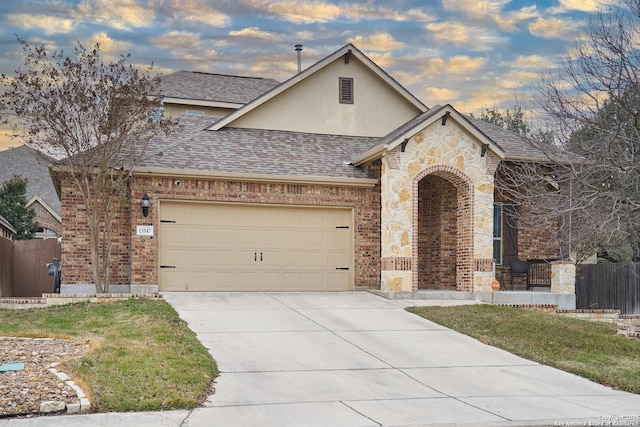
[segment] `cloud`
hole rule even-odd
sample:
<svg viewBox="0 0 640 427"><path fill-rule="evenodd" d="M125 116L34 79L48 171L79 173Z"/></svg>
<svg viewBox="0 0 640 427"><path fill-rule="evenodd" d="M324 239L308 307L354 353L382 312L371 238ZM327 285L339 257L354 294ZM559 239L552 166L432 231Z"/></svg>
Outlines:
<svg viewBox="0 0 640 427"><path fill-rule="evenodd" d="M473 58L462 55L446 58L433 58L426 61L424 65L424 73L433 74L470 74L482 68L487 62L486 58L481 57Z"/></svg>
<svg viewBox="0 0 640 427"><path fill-rule="evenodd" d="M170 31L170 32L150 38L151 42L157 47L165 49L190 49L197 48L200 43L200 38L198 34L180 31Z"/></svg>
<svg viewBox="0 0 640 427"><path fill-rule="evenodd" d="M220 11L212 7L209 1L203 0L169 0L164 2L165 9L169 11L174 21L179 23L200 22L212 27L226 27L230 25L232 21L231 17Z"/></svg>
<svg viewBox="0 0 640 427"><path fill-rule="evenodd" d="M60 18L52 16L37 14L14 13L7 15L7 19L19 27L26 30L35 29L40 29L46 34L67 33L73 30L78 22L68 18Z"/></svg>
<svg viewBox="0 0 640 427"><path fill-rule="evenodd" d="M154 8L140 3L135 0L94 0L90 2L84 1L79 7L84 19L92 19L94 23L109 26L121 30L131 30L132 28L149 27L153 22L155 18Z"/></svg>
<svg viewBox="0 0 640 427"><path fill-rule="evenodd" d="M515 31L518 23L540 16L536 5L527 6L515 11L503 11L504 7L511 3L511 0L448 0L442 2L444 9L460 13L476 21L491 22L495 23L499 28L510 31Z"/></svg>
<svg viewBox="0 0 640 427"><path fill-rule="evenodd" d="M115 58L120 56L118 55L128 53L131 46L129 42L118 41L111 38L104 32L98 32L88 38L81 41L84 47L88 49L92 48L98 43L100 47L100 51L104 54L105 57Z"/></svg>
<svg viewBox="0 0 640 427"><path fill-rule="evenodd" d="M334 4L323 2L311 2L305 1L301 2L293 1L277 1L271 3L267 2L266 10L271 13L277 15L283 19L293 22L298 23L329 22L337 19L343 15L341 8Z"/></svg>
<svg viewBox="0 0 640 427"><path fill-rule="evenodd" d="M373 34L367 37L361 36L356 36L348 40L362 50L384 51L398 49L405 47L405 44L399 41L395 40L391 34L385 32Z"/></svg>
<svg viewBox="0 0 640 427"><path fill-rule="evenodd" d="M513 68L529 70L537 70L548 69L554 66L554 62L550 58L538 55L531 55L529 56L519 56L514 60L502 64L504 65Z"/></svg>
<svg viewBox="0 0 640 427"><path fill-rule="evenodd" d="M453 103L457 97L457 93L447 88L437 87L427 87L422 90L424 94L431 105L436 104L440 104Z"/></svg>
<svg viewBox="0 0 640 427"><path fill-rule="evenodd" d="M578 24L574 21L557 18L539 18L528 26L530 33L538 37L550 39L560 39L572 41L576 38L576 33L579 29Z"/></svg>
<svg viewBox="0 0 640 427"><path fill-rule="evenodd" d="M381 6L376 7L370 2L340 5L324 1L304 1L282 0L278 1L250 0L244 2L247 7L263 10L280 18L297 24L322 23L343 20L355 21L370 20L390 20L398 22L414 21L423 22L428 22L436 19L419 8L414 8L407 11Z"/></svg>
<svg viewBox="0 0 640 427"><path fill-rule="evenodd" d="M599 11L599 10L608 6L618 4L620 0L559 0L559 6L551 10L556 13L563 13L571 11L578 11L592 13Z"/></svg>
<svg viewBox="0 0 640 427"><path fill-rule="evenodd" d="M425 25L425 29L430 33L436 42L447 44L453 44L465 47L473 51L481 51L490 50L493 45L504 42L501 37L494 34L489 30L470 26L461 22L452 22L444 22L430 23Z"/></svg>
<svg viewBox="0 0 640 427"><path fill-rule="evenodd" d="M272 33L258 29L257 27L248 27L240 30L233 30L229 32L229 35L233 37L238 37L258 39L267 40L276 40L277 36Z"/></svg>

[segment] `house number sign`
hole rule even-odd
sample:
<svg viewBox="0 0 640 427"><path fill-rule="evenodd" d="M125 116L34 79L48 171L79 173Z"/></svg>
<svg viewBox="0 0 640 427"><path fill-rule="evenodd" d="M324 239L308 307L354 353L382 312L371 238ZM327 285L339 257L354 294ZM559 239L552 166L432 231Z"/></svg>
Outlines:
<svg viewBox="0 0 640 427"><path fill-rule="evenodd" d="M140 226L140 225L136 227L136 234L139 236L153 236L154 232L154 227L152 226Z"/></svg>

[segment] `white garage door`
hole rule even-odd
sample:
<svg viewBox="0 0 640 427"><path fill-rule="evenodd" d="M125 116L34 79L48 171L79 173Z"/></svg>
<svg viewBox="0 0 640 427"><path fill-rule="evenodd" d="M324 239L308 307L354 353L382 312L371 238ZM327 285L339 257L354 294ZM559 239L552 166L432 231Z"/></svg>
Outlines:
<svg viewBox="0 0 640 427"><path fill-rule="evenodd" d="M352 264L353 244L352 209L319 208L162 201L160 205L159 250L159 288L163 291L346 291L352 289Z"/></svg>

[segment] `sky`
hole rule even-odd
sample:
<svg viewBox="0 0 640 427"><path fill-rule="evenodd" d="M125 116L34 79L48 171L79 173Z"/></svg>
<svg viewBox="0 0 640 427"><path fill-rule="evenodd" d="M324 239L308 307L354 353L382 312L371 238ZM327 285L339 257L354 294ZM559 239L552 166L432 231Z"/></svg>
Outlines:
<svg viewBox="0 0 640 427"><path fill-rule="evenodd" d="M539 73L557 70L562 57L574 47L589 19L617 0L368 0L364 1L302 0L0 0L0 74L12 75L23 63L16 35L32 44L45 44L48 51L62 50L72 55L74 43L79 40L86 48L99 43L102 52L108 59L131 53L131 63L143 67L153 64L155 72L166 74L179 70L191 70L225 74L272 78L283 82L297 72L295 44L303 44L302 67L306 68L348 43L353 44L429 107L451 103L459 112L479 114L489 108L512 108L516 103L528 108ZM0 129L0 150L21 142L8 140L6 129Z"/></svg>

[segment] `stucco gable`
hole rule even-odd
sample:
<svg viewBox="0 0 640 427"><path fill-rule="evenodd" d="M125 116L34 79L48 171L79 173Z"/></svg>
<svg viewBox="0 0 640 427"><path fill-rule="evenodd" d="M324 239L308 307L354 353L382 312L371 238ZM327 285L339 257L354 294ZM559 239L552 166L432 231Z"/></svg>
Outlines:
<svg viewBox="0 0 640 427"><path fill-rule="evenodd" d="M208 130L219 130L225 127L235 127L327 134L380 137L428 109L425 105L398 83L354 46L349 44L212 125ZM338 95L339 77L353 78L354 100L353 104L340 104Z"/></svg>

